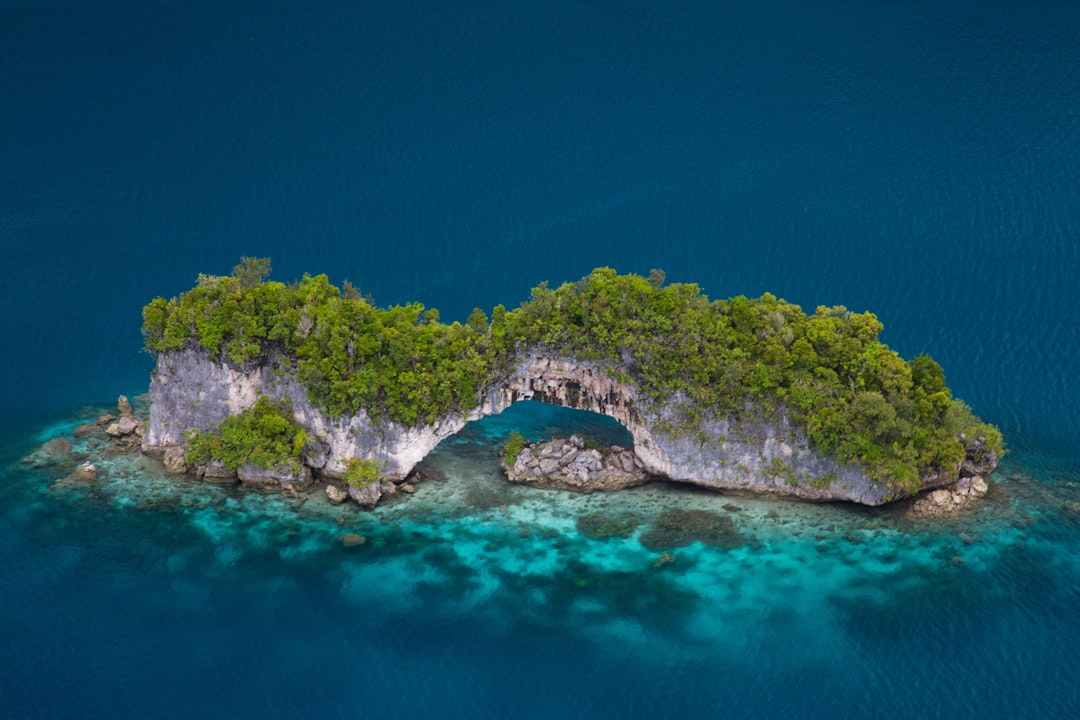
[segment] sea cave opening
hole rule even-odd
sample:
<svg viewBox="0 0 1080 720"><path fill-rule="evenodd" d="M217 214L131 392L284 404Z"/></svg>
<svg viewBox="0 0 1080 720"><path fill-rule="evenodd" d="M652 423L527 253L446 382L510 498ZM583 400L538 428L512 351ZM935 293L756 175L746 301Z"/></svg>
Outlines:
<svg viewBox="0 0 1080 720"><path fill-rule="evenodd" d="M467 423L463 429L439 443L414 470L420 480L439 481L448 477L467 478L479 489L492 483L511 487L499 462L500 454L510 434L515 431L534 443L578 434L597 447L619 446L625 449L634 450L633 436L625 426L607 415L531 400L519 400L500 413Z"/></svg>

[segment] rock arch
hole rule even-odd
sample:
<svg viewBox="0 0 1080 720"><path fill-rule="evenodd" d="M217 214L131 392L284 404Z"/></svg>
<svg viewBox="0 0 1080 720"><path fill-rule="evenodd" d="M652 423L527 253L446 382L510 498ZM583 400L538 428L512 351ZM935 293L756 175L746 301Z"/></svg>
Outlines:
<svg viewBox="0 0 1080 720"><path fill-rule="evenodd" d="M642 401L634 384L619 379L619 367L533 352L521 358L507 377L491 386L472 411L449 413L429 426L407 427L385 420L375 422L363 411L346 417L329 417L311 402L288 362L278 357L249 369L239 369L213 359L198 348L159 353L150 388L151 410L144 438L144 451L159 456L182 451L188 430L213 430L226 417L252 406L260 395L290 402L295 416L320 446L306 456L307 464L329 477L342 477L350 459L358 457L379 460L387 478L401 480L443 440L460 431L467 422L498 413L518 401L529 399L604 414L622 424L633 436L635 454L648 473L715 489L735 489L820 500L848 500L877 506L888 499L885 483L868 478L862 470L815 454L801 430L782 416L755 418L702 417L691 432L671 433L688 409L701 417L687 397L677 393L659 403ZM932 479L933 487L956 479Z"/></svg>
<svg viewBox="0 0 1080 720"><path fill-rule="evenodd" d="M605 415L618 422L629 431L634 441L635 451L649 473L664 474L662 458L644 419L639 410L637 389L633 384L618 380L609 366L589 361L579 361L563 357L534 354L522 360L508 378L490 391L487 400L469 419L496 414L518 401L531 400Z"/></svg>

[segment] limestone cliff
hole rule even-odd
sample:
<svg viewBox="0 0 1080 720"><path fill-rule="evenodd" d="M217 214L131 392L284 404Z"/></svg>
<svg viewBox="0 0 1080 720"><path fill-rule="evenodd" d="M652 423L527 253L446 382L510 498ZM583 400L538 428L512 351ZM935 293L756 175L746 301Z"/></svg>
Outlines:
<svg viewBox="0 0 1080 720"><path fill-rule="evenodd" d="M635 454L645 473L719 490L741 490L823 501L842 500L876 506L893 500L885 483L871 478L858 466L840 464L815 452L801 431L782 413L759 413L749 406L740 418L697 415L690 429L684 419L692 408L690 399L678 393L659 403L643 403L633 382L609 365L535 353L522 357L505 377L493 379L469 413L447 413L433 424L410 428L388 421L373 422L365 412L333 419L312 404L288 362L278 357L246 368L236 368L194 348L159 353L150 388L151 409L143 446L148 453L174 457L190 429L213 430L228 416L252 406L260 395L291 404L293 415L315 440L304 459L308 466L328 479L342 478L352 457L378 461L387 480L401 480L441 441L459 431L467 421L498 413L518 400L530 399L605 414L623 424L633 436ZM921 490L947 485L959 479L960 466L922 478ZM973 455L965 461L968 475L991 472L998 458ZM374 502L367 493L364 505Z"/></svg>

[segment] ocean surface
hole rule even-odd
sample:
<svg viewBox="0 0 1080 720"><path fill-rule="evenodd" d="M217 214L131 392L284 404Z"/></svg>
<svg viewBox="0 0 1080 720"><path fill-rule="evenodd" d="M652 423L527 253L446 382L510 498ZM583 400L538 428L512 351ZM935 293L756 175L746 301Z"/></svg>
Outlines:
<svg viewBox="0 0 1080 720"><path fill-rule="evenodd" d="M1080 301L1080 4L1071 0L762 0L758 2L216 2L0 0L0 715L6 718L483 717L1072 718L1080 714ZM429 455L417 494L371 513L166 479L138 454L109 458L93 487L63 482L76 457L101 451L73 429L147 388L153 359L140 351L141 306L191 287L199 273L227 274L241 255L270 256L279 281L320 273L353 282L382 305L416 300L463 321L474 306L517 305L537 283L574 281L598 265L698 284L712 297L771 292L811 311L819 304L874 311L885 325L884 339L907 358L926 351L942 364L954 393L1003 430L1010 450L980 507L945 523L911 523L896 511L769 501L653 485L618 494L583 496L508 486L495 459L504 435L585 432L617 441L624 431L604 418L526 403L468 427ZM682 507L726 518L724 536L655 539L664 513ZM72 445L59 462L33 462L38 445L58 437ZM598 535L598 518L630 530Z"/></svg>

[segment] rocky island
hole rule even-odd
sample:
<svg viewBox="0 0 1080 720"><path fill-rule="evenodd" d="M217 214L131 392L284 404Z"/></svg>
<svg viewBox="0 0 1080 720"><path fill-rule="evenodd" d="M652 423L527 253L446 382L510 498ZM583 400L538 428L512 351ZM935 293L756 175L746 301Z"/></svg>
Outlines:
<svg viewBox="0 0 1080 720"><path fill-rule="evenodd" d="M301 489L320 481L333 502L351 499L371 508L386 494L411 489L410 472L436 445L474 420L497 413L519 400L537 400L607 415L622 424L633 438L633 448L587 449L579 437L538 446L510 438L503 461L511 480L582 491L616 489L658 478L724 491L743 491L820 501L842 500L874 506L961 483L966 499L981 487L1002 453L1002 435L950 394L941 367L926 355L906 361L878 340L883 326L873 314L819 306L813 314L773 296L709 300L695 284L667 283L659 270L647 278L602 268L553 290L543 283L516 309L473 310L466 323L442 323L438 311L417 303L378 309L347 282L340 290L319 274L289 285L265 280L270 261L245 257L230 276L200 276L195 287L173 299L156 298L142 312L146 349L157 356L141 448L177 473L195 473L208 482L239 482L257 488Z"/></svg>

